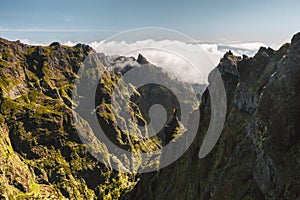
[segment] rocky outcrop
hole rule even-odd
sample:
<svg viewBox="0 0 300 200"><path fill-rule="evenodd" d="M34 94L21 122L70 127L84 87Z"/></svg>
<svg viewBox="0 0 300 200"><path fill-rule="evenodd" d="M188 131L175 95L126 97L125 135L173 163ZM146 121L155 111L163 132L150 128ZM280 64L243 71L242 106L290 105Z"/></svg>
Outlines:
<svg viewBox="0 0 300 200"><path fill-rule="evenodd" d="M74 123L73 113L71 108L74 103L72 99L72 93L79 68L87 55L95 52L89 46L81 44L69 48L58 43L53 43L47 47L25 45L19 42L11 42L0 38L0 50L1 54L0 65L0 108L1 146L0 158L1 162L1 174L0 193L3 198L11 198L42 199L46 198L55 199L69 198L74 199L95 199L108 196L118 197L131 186L123 187L117 183L122 180L122 185L126 181L134 183L134 177L131 181L129 175L124 175L125 178L121 178L121 174L115 172L105 165L97 162L85 148L78 136ZM107 185L108 179L114 179L116 186ZM100 61L94 60L94 64L104 66Z"/></svg>
<svg viewBox="0 0 300 200"><path fill-rule="evenodd" d="M210 154L202 159L198 159L198 153L209 124L210 108L210 98L208 89L204 92L199 110L201 118L197 136L193 143L183 156L171 165L155 173L141 174L139 184L129 193L125 199L296 199L300 198L300 178L300 161L299 126L300 98L299 94L300 76L300 33L294 36L290 44L285 44L278 51L268 48L261 48L254 57L243 56L243 58L234 56L231 52L226 53L215 70L219 70L222 76L226 90L227 98L227 118L220 139ZM212 72L209 79L211 84L214 80L214 73Z"/></svg>
<svg viewBox="0 0 300 200"><path fill-rule="evenodd" d="M137 60L138 63L141 64L148 64L149 63L145 57L141 54L139 54Z"/></svg>
<svg viewBox="0 0 300 200"><path fill-rule="evenodd" d="M187 88L185 84L171 78L159 68L147 62L140 55L137 61L134 57L114 56L107 56L102 53L98 54L89 46L80 43L73 47L68 47L55 42L48 46L32 46L0 39L0 135L1 139L0 164L0 192L1 198L47 199L117 199L124 195L133 188L137 181L135 173L129 173L131 162L123 162L108 149L105 143L95 137L96 133L93 126L88 123L89 117L92 112L96 113L98 121L110 141L122 149L132 152L138 153L157 150L180 134L177 116L172 111L178 105L168 104L176 101L170 92L165 94L164 98L159 98L161 91L167 90L158 85L137 89L132 84L121 81L121 77L129 70L138 67L138 72L143 78L147 78L142 70L150 69L160 81L165 80L172 86L187 89L187 93L180 94L184 97L190 96L191 88ZM150 106L157 103L156 99L161 99L167 111L167 121L159 137L155 136L148 139L141 138L138 134L147 135L138 125L147 125L150 121L148 114ZM94 156L93 151L83 144L84 139L96 141L94 149L105 158L100 163ZM131 159L137 168L146 167L145 161L140 158L131 158L121 155L127 161ZM114 89L120 101L112 106L111 100ZM185 101L190 110L196 105L196 96L194 102ZM77 122L80 122L80 128L84 129L84 135L79 135ZM129 110L130 118L126 118L121 113ZM119 172L112 166L122 166L123 172ZM74 85L78 79L87 85ZM85 73L78 77L80 69L86 69ZM91 94L89 89L96 85L97 89ZM83 102L88 99L92 96L92 102ZM78 103L76 98L84 100ZM141 98L142 95L151 98Z"/></svg>

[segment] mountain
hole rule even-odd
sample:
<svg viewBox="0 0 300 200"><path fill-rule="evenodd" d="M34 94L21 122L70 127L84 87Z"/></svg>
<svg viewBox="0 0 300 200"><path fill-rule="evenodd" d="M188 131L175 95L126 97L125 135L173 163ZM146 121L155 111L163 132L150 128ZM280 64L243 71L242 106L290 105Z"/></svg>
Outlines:
<svg viewBox="0 0 300 200"><path fill-rule="evenodd" d="M150 161L159 161L159 155L154 151L159 149L164 145L181 136L183 129L177 120L182 114L178 111L177 116L173 112L174 108L179 107L173 93L160 85L151 85L144 87L136 88L131 84L121 80L122 76L134 68L141 78L145 80L155 74L155 81L167 83L171 88L175 89L184 101L183 106L191 111L197 107L197 99L192 89L189 85L172 78L161 69L147 62L143 56L139 55L137 61L134 57L114 56L107 56L96 52L88 46L83 44L78 44L73 47L65 46L55 42L47 46L31 46L23 44L19 41L14 42L0 39L0 125L1 129L0 172L0 198L9 199L117 199L123 196L135 186L137 179L135 171L158 167L159 162L150 163ZM153 133L152 126L147 129L142 128L150 124L151 119L148 113L150 106L158 103L164 105L166 110L166 121L162 130L158 135L148 138L142 137ZM113 152L104 141L99 139L99 134L93 124L89 124L92 112L96 112L97 122L105 132L107 138L121 150L127 150L128 154L117 157L117 152ZM130 154L139 155L143 152L151 152L143 157L132 157ZM129 119L124 114L125 110L129 112ZM113 97L119 101L111 102ZM84 69L80 77L78 73ZM93 86L96 91L90 91ZM132 166L129 160L136 164ZM161 99L161 93L165 93Z"/></svg>
<svg viewBox="0 0 300 200"><path fill-rule="evenodd" d="M23 44L19 41L13 42L0 38L0 191L1 199L247 199L296 199L300 197L300 147L299 143L300 99L299 95L300 79L300 32L293 37L291 42L284 45L278 50L263 47L252 57L238 57L227 51L218 66L210 73L208 86L203 93L202 86L183 83L152 64L142 54L137 57L110 56L95 52L91 47L80 43L70 48L55 42L47 46L32 46ZM207 156L200 159L199 152L209 127L212 113L210 91L216 81L216 72L220 72L225 87L227 109L224 127L218 142ZM162 156L175 154L184 147L188 148L180 158L170 165L163 168ZM190 146L186 143L191 130L196 124L198 128L195 138ZM151 106L161 104L165 109L165 114L156 111L151 113ZM135 86L134 81L151 82L140 87ZM187 113L189 117L188 125L180 123ZM163 114L166 119L161 128L157 124L160 120ZM169 144L175 146L169 151L163 151L163 147ZM201 105L199 102L195 93L201 93ZM128 76L131 70L135 70L135 77ZM192 117L200 114L200 122ZM99 134L99 124L105 134Z"/></svg>
<svg viewBox="0 0 300 200"><path fill-rule="evenodd" d="M243 56L243 58L235 56L230 52L226 53L218 66L210 73L209 84L214 84L214 70L219 70L225 85L227 100L227 108L226 119L221 136L215 147L205 158L199 159L199 151L208 128L211 114L211 101L209 89L204 91L199 109L201 120L196 138L193 143L183 156L174 163L157 172L139 175L140 180L132 191L124 199L240 199L300 199L300 146L299 142L300 134L299 124L300 120L300 32L292 38L291 43L284 44L280 49L276 51L270 48L261 47L254 57Z"/></svg>

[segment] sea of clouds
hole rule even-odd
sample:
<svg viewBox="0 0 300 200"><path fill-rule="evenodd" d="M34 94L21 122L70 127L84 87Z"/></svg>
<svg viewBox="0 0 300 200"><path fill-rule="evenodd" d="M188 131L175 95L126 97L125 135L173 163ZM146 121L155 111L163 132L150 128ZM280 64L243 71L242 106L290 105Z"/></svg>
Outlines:
<svg viewBox="0 0 300 200"><path fill-rule="evenodd" d="M253 56L259 48L266 45L260 42L244 43L239 42L215 43L191 42L185 42L173 40L165 40L157 41L150 39L146 40L142 40L133 42L117 41L95 41L88 44L90 46L100 53L101 52L107 55L120 55L137 57L140 52L151 63L173 73L177 77L191 83L206 83L209 72L219 63L220 59L227 51L231 50L236 55L240 56L244 54L249 56ZM35 43L27 40L20 40L24 43L38 45L44 45ZM71 46L76 45L76 42L69 42L61 42L66 45Z"/></svg>

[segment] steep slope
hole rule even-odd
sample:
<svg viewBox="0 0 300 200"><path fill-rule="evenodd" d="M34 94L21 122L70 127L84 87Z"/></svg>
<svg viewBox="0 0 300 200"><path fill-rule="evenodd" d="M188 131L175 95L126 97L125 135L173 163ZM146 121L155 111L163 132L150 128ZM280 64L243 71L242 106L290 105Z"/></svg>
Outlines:
<svg viewBox="0 0 300 200"><path fill-rule="evenodd" d="M293 37L291 44L285 44L277 51L268 48L261 48L253 58L235 56L230 52L226 53L215 70L219 70L222 75L226 90L228 107L226 120L222 134L217 144L209 155L202 159L197 156L209 123L210 115L210 98L208 89L204 92L199 110L201 114L201 119L197 137L186 153L173 164L159 171L140 175L140 181L132 191L124 199L233 199L300 199L300 146L299 141L300 103L300 32ZM210 85L214 80L214 70L210 75L209 79Z"/></svg>
<svg viewBox="0 0 300 200"><path fill-rule="evenodd" d="M140 54L137 59L120 56L107 56L95 53L90 47L80 44L73 47L64 46L58 43L53 43L49 46L31 46L0 39L0 135L1 139L0 162L0 190L1 198L46 199L207 199L299 199L300 172L299 129L300 111L299 107L300 63L300 34L296 34L290 44L285 44L277 52L271 49L261 48L253 58L235 56L230 52L225 54L217 68L221 72L227 95L227 118L221 137L211 153L203 159L198 158L199 150L208 127L211 112L209 90L204 91L199 109L193 112L200 112L201 119L197 137L186 153L173 164L156 172L142 174L118 172L111 167L116 165L130 171L130 164L116 158L101 140L96 143L95 150L105 157L102 163L97 161L86 148L78 134L78 127L76 127L73 108L81 110L74 98L75 82L78 78L78 71L83 68L84 61L88 58L89 68L82 78L93 79L97 85L94 104L87 108L83 107L87 115L74 114L82 123L88 138L93 134L93 128L87 125L89 113L96 111L98 123L103 127L108 138L120 148L134 153L152 152L171 142L175 142L185 134L184 129L179 122L180 116L180 109L172 93L161 86L149 85L145 87L136 88L130 84L120 81L124 74L137 66L138 72L143 79L143 69L150 70L158 81L164 81L183 92L179 94L183 98L194 94L187 84L181 83L151 64ZM167 122L161 132L155 137L144 139L138 135L147 135L148 131L142 131L138 125L144 126L150 123L149 108L158 102L166 107ZM147 160L138 156L131 161L137 163L136 167L143 168L148 166ZM186 101L184 105L191 110L197 106L196 95L193 101ZM117 92L119 101L116 106L112 106L111 100L114 88ZM119 108L124 108L130 112L131 120L126 119ZM214 70L209 77L210 84L214 81ZM157 167L160 163L151 163ZM79 97L85 97L83 92ZM179 111L174 113L174 108ZM162 99L161 93L165 94Z"/></svg>
<svg viewBox="0 0 300 200"><path fill-rule="evenodd" d="M12 152L1 155L3 169L1 185L1 196L6 197L17 198L21 196L25 198L43 198L41 194L45 193L52 198L95 198L105 186L99 186L105 179L109 178L109 171L104 174L107 167L100 165L84 148L72 124L72 112L69 107L72 102L71 97L72 83L76 77L76 71L87 54L93 50L89 47L84 45L78 45L73 48L54 43L48 47L34 47L25 45L18 42L11 42L1 39L1 67L0 71L1 77L1 126L4 131L0 134L7 142L3 148L3 152L10 148ZM89 178L92 176L99 176L99 180ZM18 168L22 169L19 173L15 172ZM27 181L31 179L31 183Z"/></svg>
<svg viewBox="0 0 300 200"><path fill-rule="evenodd" d="M1 198L48 199L118 199L133 188L137 181L135 173L122 173L115 170L112 165L120 165L127 170L131 169L115 157L109 150L104 142L97 140L95 150L106 158L99 163L92 155L82 141L82 137L90 137L94 135L93 128L88 125L88 115L84 116L74 112L72 108L76 107L75 111L82 109L88 114L96 110L99 124L104 128L108 138L120 148L133 152L143 152L159 150L165 141L164 137L153 137L149 139L140 139L131 132L147 135L139 128L138 124L146 125L149 121L148 111L155 98L141 99L140 96L151 96L158 93L160 87L142 88L138 89L131 85L120 81L123 74L138 65L140 70L149 69L159 78L168 82L175 87L185 88L187 92L180 96L190 96L193 90L186 85L170 77L160 69L145 61L140 54L138 60L133 58L105 56L104 54L97 54L88 46L80 44L73 47L68 47L55 42L48 46L31 46L16 42L0 39L0 134L1 140L0 163L0 192ZM81 88L76 87L75 82L78 78L78 71L84 67L87 69L81 78L94 81L97 86L94 102L86 107L77 106L76 96L87 100L84 92L79 94L73 93ZM177 117L173 117L172 109L174 105L167 106L168 143L180 133ZM128 100L128 104L122 106L130 110L132 117L129 121L120 115L118 110L111 105L111 97L114 89L118 92L118 98L122 100L116 107L120 107L122 101ZM79 135L75 119L82 122L86 135ZM186 105L191 109L197 105L196 98L193 102L187 101ZM166 106L171 100L171 94L166 94L164 101ZM143 159L137 157L131 162L144 163ZM119 122L126 122L126 127L121 130ZM130 91L134 91L134 95L130 97ZM148 167L141 164L136 167ZM86 87L83 91L89 91Z"/></svg>

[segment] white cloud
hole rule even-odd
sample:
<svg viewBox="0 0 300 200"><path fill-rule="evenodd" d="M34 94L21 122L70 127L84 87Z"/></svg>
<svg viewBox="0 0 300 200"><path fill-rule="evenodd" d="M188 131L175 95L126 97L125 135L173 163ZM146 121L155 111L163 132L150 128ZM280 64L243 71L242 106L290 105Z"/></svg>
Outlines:
<svg viewBox="0 0 300 200"><path fill-rule="evenodd" d="M180 41L173 41L169 40L155 41L151 39L143 40L130 43L123 41L111 41L107 42L103 41L95 41L88 44L98 52L102 52L107 55L117 55L132 56L136 57L140 53L143 55L152 63L174 73L178 77L192 83L195 82L206 82L209 73L219 62L221 57L230 49L235 55L240 55L245 54L249 56L253 56L261 46L266 46L265 44L256 42L257 43L244 43L238 42L214 44L198 43L188 43ZM62 43L69 46L75 46L76 43L69 41L65 42ZM33 42L26 40L20 40L23 42L29 44L34 44Z"/></svg>
<svg viewBox="0 0 300 200"><path fill-rule="evenodd" d="M20 39L20 41L24 44L32 45L37 46L42 45L46 45L48 44L40 43L39 43L32 41L28 39Z"/></svg>
<svg viewBox="0 0 300 200"><path fill-rule="evenodd" d="M92 47L98 52L102 52L108 55L123 55L136 57L139 53L143 54L150 62L158 66L165 68L166 70L174 72L178 76L189 82L206 82L207 77L212 68L216 66L226 51L231 50L234 54L239 55L245 54L251 56L253 56L260 46L266 46L262 43L233 43L215 44L193 43L189 43L178 41L172 41L168 40L156 41L148 39L148 40L137 41L132 43L111 41L112 42L106 42L102 41L98 42L93 42L89 44Z"/></svg>

